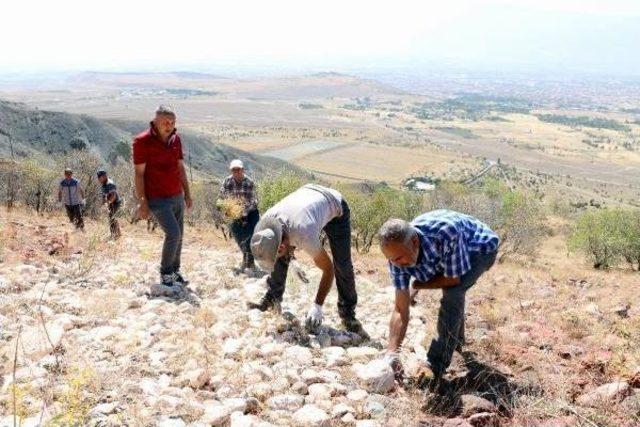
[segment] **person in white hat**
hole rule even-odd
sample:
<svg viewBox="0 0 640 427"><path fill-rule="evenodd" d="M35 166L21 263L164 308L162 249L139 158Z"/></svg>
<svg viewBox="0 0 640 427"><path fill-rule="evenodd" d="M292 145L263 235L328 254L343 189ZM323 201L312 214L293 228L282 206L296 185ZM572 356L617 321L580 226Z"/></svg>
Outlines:
<svg viewBox="0 0 640 427"><path fill-rule="evenodd" d="M243 208L241 217L234 220L230 225L230 231L241 251L243 255L243 259L241 267L241 271L251 270L255 269L254 257L251 252L250 244L250 240L256 225L260 219L259 215L258 204L255 192L255 185L252 179L245 175L244 166L243 162L237 158L231 161L229 168L232 174L223 181L219 194L220 199L227 199L231 198L236 199L242 204Z"/></svg>
<svg viewBox="0 0 640 427"><path fill-rule="evenodd" d="M341 194L336 190L313 184L307 184L286 197L264 213L254 232L251 242L251 249L259 266L271 275L267 278L268 290L260 303L248 303L250 309L279 311L285 288L288 267L296 249L300 248L312 257L316 266L322 270L322 274L316 295L306 318L306 328L315 333L323 321L322 307L329 292L335 277L338 294L338 310L342 323L346 330L357 333L366 338L367 334L355 316L357 301L354 272L351 255L351 228L349 206ZM324 230L331 249L332 259L328 255L320 241L320 234Z"/></svg>

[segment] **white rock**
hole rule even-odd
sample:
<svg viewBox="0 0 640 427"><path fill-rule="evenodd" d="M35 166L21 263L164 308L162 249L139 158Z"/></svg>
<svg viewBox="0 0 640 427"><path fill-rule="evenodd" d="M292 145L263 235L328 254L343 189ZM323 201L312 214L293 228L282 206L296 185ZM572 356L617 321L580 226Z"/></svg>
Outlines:
<svg viewBox="0 0 640 427"><path fill-rule="evenodd" d="M267 404L271 409L278 410L284 410L293 411L298 409L302 407L304 403L304 399L301 395L286 394L284 395L277 395L272 397L267 400Z"/></svg>
<svg viewBox="0 0 640 427"><path fill-rule="evenodd" d="M163 418L163 419L157 422L156 427L185 427L186 423L180 418Z"/></svg>
<svg viewBox="0 0 640 427"><path fill-rule="evenodd" d="M199 420L211 426L221 426L226 425L229 421L230 417L230 413L228 409L217 402L212 402L204 401L205 410L204 414Z"/></svg>
<svg viewBox="0 0 640 427"><path fill-rule="evenodd" d="M188 384L191 388L196 389L200 389L204 387L209 381L211 377L208 371L204 368L200 368L192 371L188 372L184 375L184 383Z"/></svg>
<svg viewBox="0 0 640 427"><path fill-rule="evenodd" d="M243 341L239 339L229 338L225 340L222 349L223 353L225 357L238 357L243 345Z"/></svg>
<svg viewBox="0 0 640 427"><path fill-rule="evenodd" d="M352 407L348 405L344 404L341 403L333 407L331 414L333 418L338 418L343 416L348 413L355 413L355 409Z"/></svg>
<svg viewBox="0 0 640 427"><path fill-rule="evenodd" d="M333 391L331 387L326 384L317 383L315 384L311 384L308 388L308 402L314 402L320 400L331 399Z"/></svg>
<svg viewBox="0 0 640 427"><path fill-rule="evenodd" d="M262 421L254 415L244 415L238 412L236 412L231 414L230 421L230 427L271 427L274 425L267 422Z"/></svg>
<svg viewBox="0 0 640 427"><path fill-rule="evenodd" d="M284 358L291 363L301 366L307 366L311 364L313 360L313 354L308 348L299 346L291 346L286 349L284 353Z"/></svg>
<svg viewBox="0 0 640 427"><path fill-rule="evenodd" d="M347 354L352 360L357 361L369 360L379 355L379 350L375 348L369 347L349 347L346 352Z"/></svg>
<svg viewBox="0 0 640 427"><path fill-rule="evenodd" d="M330 418L326 412L319 408L313 405L306 405L294 413L293 417L296 424L300 426L323 427L330 425Z"/></svg>
<svg viewBox="0 0 640 427"><path fill-rule="evenodd" d="M361 389L357 389L352 391L348 393L346 397L350 400L356 402L364 401L368 396L370 394L366 391Z"/></svg>
<svg viewBox="0 0 640 427"><path fill-rule="evenodd" d="M626 397L632 394L633 390L629 384L625 381L620 381L603 385L588 393L579 396L576 400L577 403L583 406L596 407L604 405L611 405L620 402Z"/></svg>
<svg viewBox="0 0 640 427"><path fill-rule="evenodd" d="M230 398L222 400L222 404L230 411L228 412L231 413L238 411L244 413L247 411L247 403L246 399L242 398Z"/></svg>
<svg viewBox="0 0 640 427"><path fill-rule="evenodd" d="M367 415L372 418L378 418L382 416L385 412L385 408L383 404L377 401L373 400L369 398L363 406L363 412Z"/></svg>
<svg viewBox="0 0 640 427"><path fill-rule="evenodd" d="M392 390L395 385L395 378L394 373L390 366L384 360L378 359L365 364L356 364L353 369L364 388L371 392L384 394Z"/></svg>
<svg viewBox="0 0 640 427"><path fill-rule="evenodd" d="M341 422L346 425L352 425L356 423L356 419L353 413L348 413L341 417Z"/></svg>
<svg viewBox="0 0 640 427"><path fill-rule="evenodd" d="M323 355L325 358L327 367L341 366L345 366L349 363L349 359L346 352L344 348L340 347L329 347L322 350Z"/></svg>

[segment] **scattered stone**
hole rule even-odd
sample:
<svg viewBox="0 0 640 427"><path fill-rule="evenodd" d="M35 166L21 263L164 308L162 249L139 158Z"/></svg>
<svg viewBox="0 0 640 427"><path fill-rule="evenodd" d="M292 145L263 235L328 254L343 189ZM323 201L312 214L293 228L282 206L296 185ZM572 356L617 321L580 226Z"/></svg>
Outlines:
<svg viewBox="0 0 640 427"><path fill-rule="evenodd" d="M330 418L326 412L319 408L314 405L306 405L295 412L293 416L295 423L300 426L323 427L330 425Z"/></svg>
<svg viewBox="0 0 640 427"><path fill-rule="evenodd" d="M363 411L366 416L373 418L378 418L384 415L385 411L385 408L383 404L375 400L368 398L363 406Z"/></svg>
<svg viewBox="0 0 640 427"><path fill-rule="evenodd" d="M346 397L350 400L356 402L364 401L368 396L370 394L366 391L361 389L357 389L352 391L348 393Z"/></svg>
<svg viewBox="0 0 640 427"><path fill-rule="evenodd" d="M619 381L603 385L588 393L581 395L576 399L576 403L582 406L593 407L598 407L604 405L609 405L613 403L621 402L626 397L632 393L632 387L625 381Z"/></svg>
<svg viewBox="0 0 640 427"><path fill-rule="evenodd" d="M185 427L186 423L180 418L165 418L157 422L156 427Z"/></svg>
<svg viewBox="0 0 640 427"><path fill-rule="evenodd" d="M467 394L460 397L461 403L461 416L466 418L474 414L484 412L493 413L497 412L496 406L491 402L481 397L474 395Z"/></svg>
<svg viewBox="0 0 640 427"><path fill-rule="evenodd" d="M292 362L301 366L307 366L311 364L313 360L313 354L308 348L299 346L291 346L286 349L284 353L284 357Z"/></svg>
<svg viewBox="0 0 640 427"><path fill-rule="evenodd" d="M188 385L192 388L197 390L203 388L209 381L211 377L207 369L200 368L186 373L184 377Z"/></svg>
<svg viewBox="0 0 640 427"><path fill-rule="evenodd" d="M354 414L352 413L348 413L341 417L341 422L346 425L354 425L356 422L357 421Z"/></svg>
<svg viewBox="0 0 640 427"><path fill-rule="evenodd" d="M345 404L338 404L332 408L331 414L333 418L339 418L348 413L355 413L355 409L352 407Z"/></svg>
<svg viewBox="0 0 640 427"><path fill-rule="evenodd" d="M365 389L371 392L384 394L387 393L393 389L395 385L395 378L394 373L390 366L384 360L378 359L365 364L356 364L353 369L359 379L362 383Z"/></svg>
<svg viewBox="0 0 640 427"><path fill-rule="evenodd" d="M309 393L307 384L306 383L302 381L298 381L291 386L291 390L296 393L302 395L306 395Z"/></svg>
<svg viewBox="0 0 640 427"><path fill-rule="evenodd" d="M485 412L481 413L477 413L471 416L467 419L468 423L475 427L499 427L499 419L496 413L492 413Z"/></svg>
<svg viewBox="0 0 640 427"><path fill-rule="evenodd" d="M473 427L472 425L468 423L465 419L461 418L453 418L446 420L443 425L443 427Z"/></svg>
<svg viewBox="0 0 640 427"><path fill-rule="evenodd" d="M208 402L204 401L205 410L204 414L200 419L200 421L205 423L210 426L222 426L227 424L229 420L230 416L229 410L218 402Z"/></svg>
<svg viewBox="0 0 640 427"><path fill-rule="evenodd" d="M272 409L277 410L281 410L294 411L299 409L303 406L304 402L304 398L299 395L287 394L270 397L267 401L267 405Z"/></svg>
<svg viewBox="0 0 640 427"><path fill-rule="evenodd" d="M347 349L346 353L352 360L357 361L364 361L369 360L379 355L379 350L371 347L352 347Z"/></svg>
<svg viewBox="0 0 640 427"><path fill-rule="evenodd" d="M314 402L321 400L330 400L332 396L333 391L331 387L326 384L317 383L309 386L308 389L308 397L309 401Z"/></svg>

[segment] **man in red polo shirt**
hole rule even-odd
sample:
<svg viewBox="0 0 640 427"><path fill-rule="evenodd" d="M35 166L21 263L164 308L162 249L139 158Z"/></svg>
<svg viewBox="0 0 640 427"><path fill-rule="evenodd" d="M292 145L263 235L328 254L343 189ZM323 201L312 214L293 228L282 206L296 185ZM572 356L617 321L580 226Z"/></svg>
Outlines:
<svg viewBox="0 0 640 427"><path fill-rule="evenodd" d="M159 106L154 119L150 124L149 129L136 136L133 143L133 159L135 167L135 180L136 192L139 200L138 215L141 219L147 219L151 211L165 233L160 269L162 284L167 286L184 285L188 283L180 272L180 259L182 246L184 209L192 206L189 186L183 162L183 153L180 138L175 129L176 115L170 107Z"/></svg>

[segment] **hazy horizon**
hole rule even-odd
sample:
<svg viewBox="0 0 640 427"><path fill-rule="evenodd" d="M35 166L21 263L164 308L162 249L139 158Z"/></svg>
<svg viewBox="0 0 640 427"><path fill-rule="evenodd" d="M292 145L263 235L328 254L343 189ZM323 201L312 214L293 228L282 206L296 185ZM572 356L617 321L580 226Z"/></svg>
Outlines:
<svg viewBox="0 0 640 427"><path fill-rule="evenodd" d="M640 35L640 3L629 0L599 1L578 1L522 0L516 5L504 0L453 0L446 3L403 1L392 3L355 1L343 4L333 0L317 4L282 1L274 5L253 1L242 1L229 5L200 4L190 0L179 4L163 0L152 2L127 2L119 0L99 5L67 0L51 4L35 0L5 5L6 24L0 30L2 39L11 40L0 58L0 75L15 77L65 72L92 71L183 71L216 72L226 75L276 72L290 74L319 71L357 72L364 70L451 70L455 72L480 72L627 77L640 77L640 57L634 54Z"/></svg>

